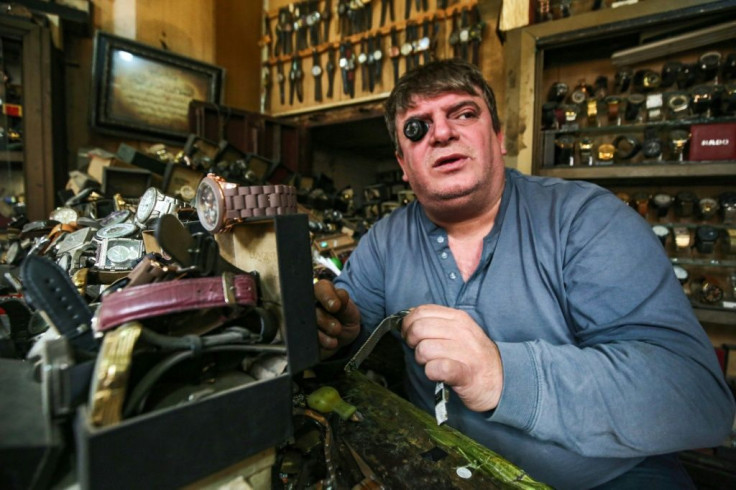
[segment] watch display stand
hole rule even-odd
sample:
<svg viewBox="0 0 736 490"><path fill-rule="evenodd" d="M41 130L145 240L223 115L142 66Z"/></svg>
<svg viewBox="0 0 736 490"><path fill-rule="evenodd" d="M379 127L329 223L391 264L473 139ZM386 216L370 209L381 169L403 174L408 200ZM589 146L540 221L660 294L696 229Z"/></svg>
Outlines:
<svg viewBox="0 0 736 490"><path fill-rule="evenodd" d="M273 310L279 320L280 332L287 349L288 368L284 374L220 392L198 401L155 411L124 420L116 425L101 428L91 425L87 406L82 406L77 413L75 430L78 452L78 476L81 488L178 488L207 477L285 441L292 435L292 375L318 363L319 355L314 309L310 247L307 216L295 214L261 219L234 227L231 231L217 236L223 258L243 270L259 272L263 304Z"/></svg>

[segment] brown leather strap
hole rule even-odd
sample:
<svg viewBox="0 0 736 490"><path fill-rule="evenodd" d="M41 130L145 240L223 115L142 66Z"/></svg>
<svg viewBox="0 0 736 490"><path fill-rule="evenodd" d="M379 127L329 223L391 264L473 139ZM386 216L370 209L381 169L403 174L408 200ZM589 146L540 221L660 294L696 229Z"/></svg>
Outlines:
<svg viewBox="0 0 736 490"><path fill-rule="evenodd" d="M173 313L209 308L231 306L257 305L257 288L254 276L250 274L224 274L220 276L177 280L129 287L105 296L92 321L95 332L101 332L129 321L145 319Z"/></svg>

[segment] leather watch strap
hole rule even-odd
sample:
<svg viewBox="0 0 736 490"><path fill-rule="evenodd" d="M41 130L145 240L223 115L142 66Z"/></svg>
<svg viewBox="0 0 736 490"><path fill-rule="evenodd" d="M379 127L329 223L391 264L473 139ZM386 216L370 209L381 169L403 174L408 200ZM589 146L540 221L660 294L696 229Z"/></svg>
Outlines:
<svg viewBox="0 0 736 490"><path fill-rule="evenodd" d="M314 77L315 97L315 101L319 102L322 101L322 86L321 82L322 76L322 70L320 60L320 55L317 49L313 49L313 55L312 76Z"/></svg>
<svg viewBox="0 0 736 490"><path fill-rule="evenodd" d="M177 280L131 287L126 288L104 297L102 302L95 315L93 325L94 331L101 332L130 321L146 319L168 314L217 307L255 306L258 300L256 280L252 274L241 274L235 275L227 273L220 276Z"/></svg>
<svg viewBox="0 0 736 490"><path fill-rule="evenodd" d="M333 45L330 45L327 52L327 58L326 69L327 73L328 89L326 95L329 99L333 97L334 89L334 75L336 70L335 55L335 49Z"/></svg>
<svg viewBox="0 0 736 490"><path fill-rule="evenodd" d="M393 67L394 81L395 86L398 82L399 76L400 46L399 48L398 32L395 27L392 26L390 30L391 47L390 48L390 56L392 60Z"/></svg>
<svg viewBox="0 0 736 490"><path fill-rule="evenodd" d="M92 334L90 327L92 312L88 305L79 293L69 277L56 263L44 257L29 254L21 265L20 273L26 299L31 306L45 314L50 322L60 334L67 338L75 348L92 352L97 350L98 346Z"/></svg>

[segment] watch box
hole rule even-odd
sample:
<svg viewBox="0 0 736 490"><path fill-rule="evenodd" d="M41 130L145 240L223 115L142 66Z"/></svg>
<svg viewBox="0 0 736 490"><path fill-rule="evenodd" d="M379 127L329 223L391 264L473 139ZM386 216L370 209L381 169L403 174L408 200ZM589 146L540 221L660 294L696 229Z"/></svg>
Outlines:
<svg viewBox="0 0 736 490"><path fill-rule="evenodd" d="M225 390L196 401L143 414L106 427L96 427L90 422L88 405L84 405L78 410L75 423L75 434L77 449L77 471L81 488L127 489L132 488L180 488L237 464L255 454L279 445L292 435L292 375L318 363L319 352L312 279L312 264L307 214L293 214L266 218L237 225L231 231L217 236L222 257L242 270L259 272L260 278L260 295L264 303L273 305L287 353L288 366L284 374Z"/></svg>
<svg viewBox="0 0 736 490"><path fill-rule="evenodd" d="M736 123L720 123L716 124L711 124L693 125L691 128L691 138L689 154L689 160L696 161L736 160Z"/></svg>

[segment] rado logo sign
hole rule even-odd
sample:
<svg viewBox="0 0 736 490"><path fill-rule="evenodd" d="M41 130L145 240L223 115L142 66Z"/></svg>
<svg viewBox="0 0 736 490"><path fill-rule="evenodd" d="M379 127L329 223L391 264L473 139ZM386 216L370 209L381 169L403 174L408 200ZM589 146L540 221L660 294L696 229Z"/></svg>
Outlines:
<svg viewBox="0 0 736 490"><path fill-rule="evenodd" d="M701 124L691 126L691 142L689 154L689 160L694 161L736 161L736 123L716 123L714 124Z"/></svg>
<svg viewBox="0 0 736 490"><path fill-rule="evenodd" d="M726 146L730 144L730 139L726 138L721 138L723 139L707 139L701 140L701 146L715 147L716 146Z"/></svg>

